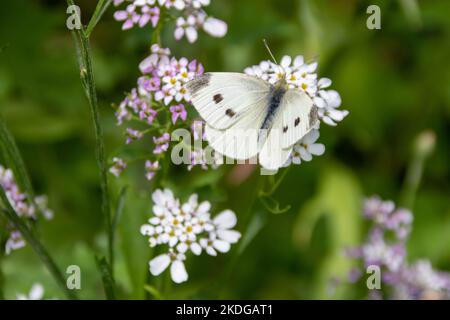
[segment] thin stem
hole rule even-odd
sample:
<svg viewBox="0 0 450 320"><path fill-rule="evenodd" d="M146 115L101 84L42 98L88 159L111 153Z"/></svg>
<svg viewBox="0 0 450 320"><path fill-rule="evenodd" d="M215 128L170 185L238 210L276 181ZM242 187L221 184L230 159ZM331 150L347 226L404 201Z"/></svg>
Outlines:
<svg viewBox="0 0 450 320"><path fill-rule="evenodd" d="M95 27L109 6L111 4L112 0L99 0L99 1L88 25L86 28L85 33L87 37L89 37Z"/></svg>
<svg viewBox="0 0 450 320"><path fill-rule="evenodd" d="M110 265L113 265L113 241L112 222L110 205L108 187L107 164L106 160L103 133L103 129L101 123L95 83L92 64L92 57L90 47L88 30L82 29L73 29L78 41L80 71L80 75L89 103L94 126L96 147L96 157L97 163L100 173L100 182L102 197L102 212L106 221L106 229L108 237L108 261ZM68 5L72 5L75 3L71 0L67 0ZM95 23L91 21L90 25L95 26L96 22ZM96 19L95 15L92 19Z"/></svg>
<svg viewBox="0 0 450 320"><path fill-rule="evenodd" d="M266 191L262 188L264 187L263 185L259 195L267 196L271 196L279 187L289 171L291 167L292 166L288 166L288 167L284 169L279 178L276 180L268 191ZM271 177L270 175L269 177Z"/></svg>

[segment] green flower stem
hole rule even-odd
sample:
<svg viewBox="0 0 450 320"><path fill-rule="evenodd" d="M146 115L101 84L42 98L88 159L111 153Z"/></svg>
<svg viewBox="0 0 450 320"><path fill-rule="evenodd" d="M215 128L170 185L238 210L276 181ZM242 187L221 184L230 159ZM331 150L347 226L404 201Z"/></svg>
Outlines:
<svg viewBox="0 0 450 320"><path fill-rule="evenodd" d="M80 70L80 77L88 99L94 126L96 147L96 157L97 163L100 173L100 182L102 197L102 212L105 218L106 224L106 228L108 239L108 261L111 273L113 279L114 262L113 241L112 219L111 215L110 200L108 189L107 163L106 161L104 141L96 90L92 64L92 56L90 47L89 36L102 15L109 5L110 1L100 0L92 18L87 28L76 29L72 30L77 50L77 54ZM67 5L74 5L73 0L67 0Z"/></svg>

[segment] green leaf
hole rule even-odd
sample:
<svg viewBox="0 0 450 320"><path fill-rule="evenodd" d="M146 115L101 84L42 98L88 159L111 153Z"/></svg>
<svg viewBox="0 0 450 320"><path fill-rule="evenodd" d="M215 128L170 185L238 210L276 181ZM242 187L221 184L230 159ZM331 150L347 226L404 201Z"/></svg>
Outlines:
<svg viewBox="0 0 450 320"><path fill-rule="evenodd" d="M154 299L161 300L163 299L163 295L153 286L149 285L145 285L144 287L145 291L147 291Z"/></svg>
<svg viewBox="0 0 450 320"><path fill-rule="evenodd" d="M1 154L5 161L5 165L13 170L16 180L21 188L23 188L32 202L34 199L34 193L31 182L28 175L27 171L19 150L12 135L8 129L1 115L0 116L0 150Z"/></svg>
<svg viewBox="0 0 450 320"><path fill-rule="evenodd" d="M361 209L362 194L359 182L351 171L339 166L331 166L324 171L321 177L318 191L316 196L305 204L301 209L293 231L294 242L301 247L310 247L311 241L315 227L320 219L324 217L327 224L326 245L326 255L321 251L321 261L318 263L313 296L320 299L331 298L328 293L328 286L331 279L335 277L344 278L351 267L353 263L344 255L344 251L347 246L359 244L360 235ZM337 292L333 298L343 298L347 292Z"/></svg>
<svg viewBox="0 0 450 320"><path fill-rule="evenodd" d="M93 15L90 20L85 32L87 36L91 36L90 35L102 16L109 6L111 4L112 0L99 0Z"/></svg>

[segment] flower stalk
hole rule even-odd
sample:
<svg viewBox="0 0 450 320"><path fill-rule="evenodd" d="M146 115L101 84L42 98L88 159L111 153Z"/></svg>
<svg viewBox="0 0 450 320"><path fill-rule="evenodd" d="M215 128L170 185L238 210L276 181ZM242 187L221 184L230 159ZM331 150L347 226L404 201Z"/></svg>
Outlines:
<svg viewBox="0 0 450 320"><path fill-rule="evenodd" d="M93 16L87 28L73 29L73 33L77 49L78 59L80 70L80 77L90 106L91 114L94 126L96 147L96 158L98 167L100 172L100 183L102 198L101 205L103 216L105 217L106 229L108 240L108 262L112 278L114 278L113 273L114 260L113 241L112 219L111 215L110 200L108 188L107 165L106 161L104 140L95 83L92 62L92 58L90 46L89 37L95 26L108 6L111 1L100 0ZM74 5L73 0L67 0L68 5Z"/></svg>

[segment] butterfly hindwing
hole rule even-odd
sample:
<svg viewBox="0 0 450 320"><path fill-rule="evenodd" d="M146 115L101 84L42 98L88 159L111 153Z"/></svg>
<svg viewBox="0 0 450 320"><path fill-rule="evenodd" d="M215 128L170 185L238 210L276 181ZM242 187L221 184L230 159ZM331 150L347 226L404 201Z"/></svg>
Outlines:
<svg viewBox="0 0 450 320"><path fill-rule="evenodd" d="M282 114L282 129L281 148L289 148L309 132L316 124L318 120L317 111L317 106L315 106L313 102L307 94L295 89L289 89L285 94L278 111Z"/></svg>
<svg viewBox="0 0 450 320"><path fill-rule="evenodd" d="M206 73L195 78L188 83L187 87L191 96L191 100L194 106L208 125L216 129L223 130L230 127L241 119L244 115L255 107L264 106L271 87L267 82L249 75L238 73L215 72L213 73Z"/></svg>
<svg viewBox="0 0 450 320"><path fill-rule="evenodd" d="M276 170L283 166L289 157L292 151L292 146L287 148L283 148L282 145L284 140L283 131L283 114L280 112L278 112L275 117L271 129L267 133L267 137L259 154L259 162L261 166L268 170Z"/></svg>

